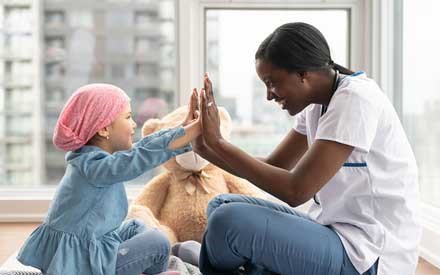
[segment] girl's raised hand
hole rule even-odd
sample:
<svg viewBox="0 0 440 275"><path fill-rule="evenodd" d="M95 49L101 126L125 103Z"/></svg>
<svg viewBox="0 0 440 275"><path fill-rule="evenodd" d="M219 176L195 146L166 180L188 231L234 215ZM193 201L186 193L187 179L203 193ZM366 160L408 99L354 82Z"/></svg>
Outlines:
<svg viewBox="0 0 440 275"><path fill-rule="evenodd" d="M199 110L198 104L199 106L197 90L198 89L194 88L191 94L189 103L188 107L188 111L187 115L184 120L182 124L182 126L185 126L193 122L199 118L199 113L198 108Z"/></svg>
<svg viewBox="0 0 440 275"><path fill-rule="evenodd" d="M198 107L198 99L197 90L193 89L188 107L188 112L182 124L185 131L185 135L177 138L170 143L168 147L169 149L174 150L183 146L195 140L200 136L201 132L200 115L199 117L197 109Z"/></svg>

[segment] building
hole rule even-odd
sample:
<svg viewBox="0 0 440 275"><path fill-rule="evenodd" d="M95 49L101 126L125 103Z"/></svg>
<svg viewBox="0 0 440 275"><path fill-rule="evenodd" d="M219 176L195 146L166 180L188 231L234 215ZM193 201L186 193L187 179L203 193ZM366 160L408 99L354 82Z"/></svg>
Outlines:
<svg viewBox="0 0 440 275"><path fill-rule="evenodd" d="M0 5L0 62L1 66L0 77L1 102L0 107L0 178L5 180L2 185L11 184L23 186L48 185L57 184L64 172L64 153L53 146L52 137L54 126L64 104L75 89L88 83L105 82L122 87L132 99L132 107L135 119L137 115L145 119L149 116L159 116L173 109L176 105L176 63L175 0L129 2L108 0L94 1L80 0L76 1L58 0L35 1L29 0L5 0ZM146 112L143 103L149 99L155 99L165 103L158 114ZM136 137L140 138L140 127L139 122Z"/></svg>
<svg viewBox="0 0 440 275"><path fill-rule="evenodd" d="M0 174L0 185L18 184L22 186L34 185L33 179L40 179L41 167L40 159L41 147L41 139L39 133L39 124L40 110L38 106L40 95L38 87L38 81L34 73L39 63L39 57L37 53L38 41L38 32L35 26L38 9L34 1L4 1L0 2Z"/></svg>

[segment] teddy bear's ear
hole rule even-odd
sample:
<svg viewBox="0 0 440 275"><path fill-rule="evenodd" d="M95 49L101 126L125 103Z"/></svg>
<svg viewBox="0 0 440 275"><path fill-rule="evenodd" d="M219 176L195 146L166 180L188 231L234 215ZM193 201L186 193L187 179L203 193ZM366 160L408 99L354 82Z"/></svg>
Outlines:
<svg viewBox="0 0 440 275"><path fill-rule="evenodd" d="M220 124L220 130L222 135L226 140L230 140L230 137L232 129L232 123L230 115L224 107L218 107L218 110L220 118L221 123Z"/></svg>
<svg viewBox="0 0 440 275"><path fill-rule="evenodd" d="M159 128L161 121L162 120L154 118L152 119L148 119L144 124L142 128L142 137L144 137L152 133L153 133Z"/></svg>

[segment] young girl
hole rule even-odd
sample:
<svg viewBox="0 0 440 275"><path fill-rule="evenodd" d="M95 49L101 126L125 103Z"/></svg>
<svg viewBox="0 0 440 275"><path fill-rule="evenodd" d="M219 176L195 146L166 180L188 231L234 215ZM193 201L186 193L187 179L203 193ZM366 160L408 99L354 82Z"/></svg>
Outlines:
<svg viewBox="0 0 440 275"><path fill-rule="evenodd" d="M181 126L173 129L166 129L145 137L132 146L132 137L136 124L132 119L129 99L125 92L119 88L108 84L91 84L82 87L75 91L64 107L56 124L53 139L55 146L67 152L66 157L67 165L65 174L61 181L44 223L33 232L22 247L17 258L21 263L35 267L48 275L66 275L111 274L138 275L142 272L149 274L159 274L167 268L170 246L165 236L156 229L146 228L140 221L132 220L123 222L127 213L128 203L123 182L135 178L175 156L191 150L189 142L200 134L199 120L193 120L195 107L194 103L198 100L193 92L187 118ZM162 274L176 274L171 272Z"/></svg>

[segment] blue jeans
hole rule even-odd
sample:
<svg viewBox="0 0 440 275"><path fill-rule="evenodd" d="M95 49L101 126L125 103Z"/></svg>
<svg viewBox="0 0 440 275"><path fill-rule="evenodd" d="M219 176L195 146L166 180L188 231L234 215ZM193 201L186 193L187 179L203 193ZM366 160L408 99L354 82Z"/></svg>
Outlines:
<svg viewBox="0 0 440 275"><path fill-rule="evenodd" d="M328 274L359 275L346 254L345 250L338 236L330 227L319 224L291 208L260 199L234 194L227 194L218 196L209 202L207 211L208 221L207 228L203 237L200 259L200 269L203 274L233 274L240 267L244 266L247 274L319 275ZM364 274L373 275L377 274L377 262Z"/></svg>
<svg viewBox="0 0 440 275"><path fill-rule="evenodd" d="M117 257L116 268L116 275L138 275L143 272L149 275L152 274L156 274L165 271L167 267L170 253L170 244L166 236L157 229L147 229L142 222L136 220L132 220L125 223L120 229L119 234L124 241L120 244Z"/></svg>

